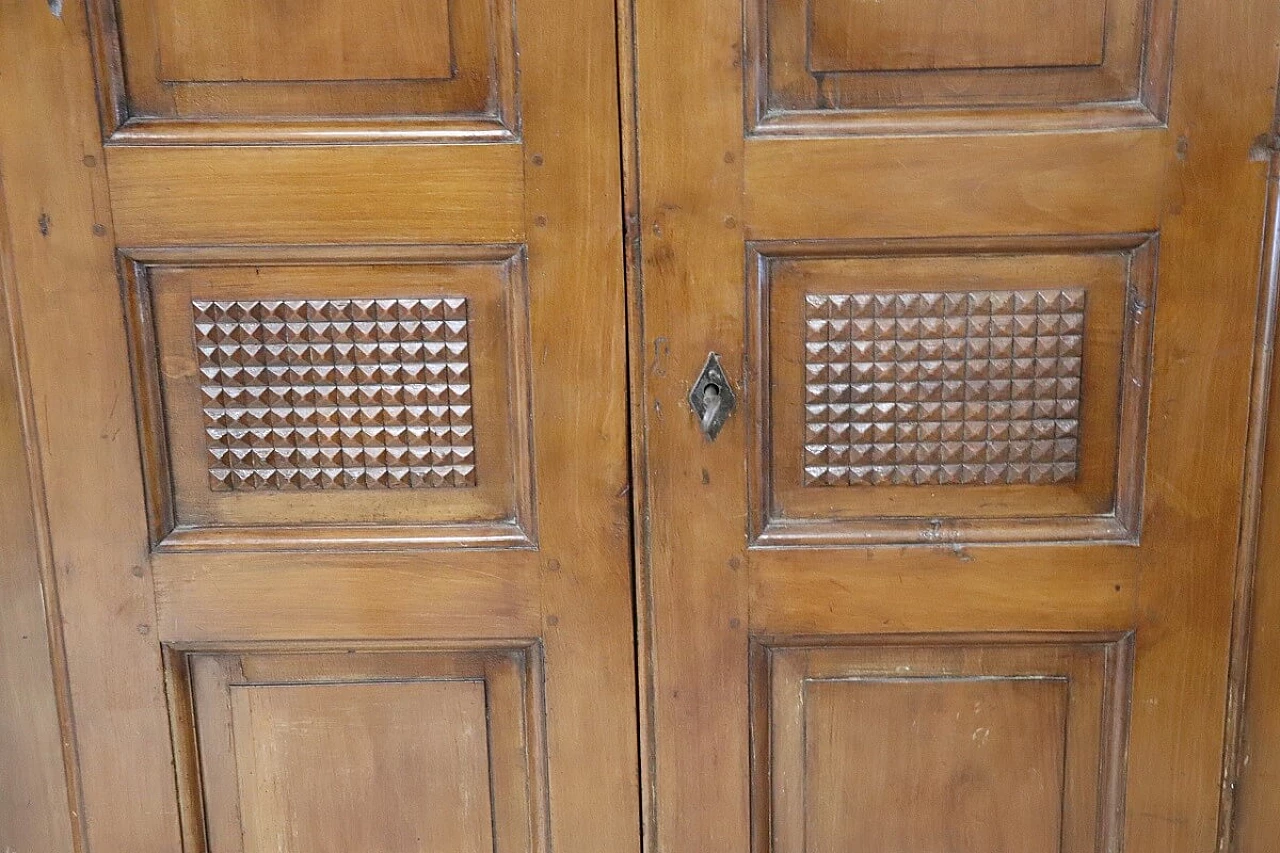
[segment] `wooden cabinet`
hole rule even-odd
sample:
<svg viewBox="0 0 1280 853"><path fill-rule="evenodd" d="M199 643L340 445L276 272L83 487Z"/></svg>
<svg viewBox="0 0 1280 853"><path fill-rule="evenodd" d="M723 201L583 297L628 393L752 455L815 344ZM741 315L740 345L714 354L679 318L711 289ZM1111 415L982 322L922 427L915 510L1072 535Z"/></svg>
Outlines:
<svg viewBox="0 0 1280 853"><path fill-rule="evenodd" d="M4 562L0 666L0 743L25 796L0 795L0 849L57 853L635 853L932 853L1267 853L1268 634L1263 625L1276 575L1267 397L1275 332L1274 107L1280 70L1280 10L1262 0L977 0L961 12L935 0L363 0L0 0L0 175L5 332L0 368Z"/></svg>

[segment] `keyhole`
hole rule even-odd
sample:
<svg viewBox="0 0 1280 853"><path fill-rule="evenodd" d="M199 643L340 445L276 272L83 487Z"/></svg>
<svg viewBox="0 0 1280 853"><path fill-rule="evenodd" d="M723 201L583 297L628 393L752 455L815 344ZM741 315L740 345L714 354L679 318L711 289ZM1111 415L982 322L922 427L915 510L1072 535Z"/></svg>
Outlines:
<svg viewBox="0 0 1280 853"><path fill-rule="evenodd" d="M721 408L721 390L719 386L713 383L709 383L704 387L703 398L704 410L701 419L701 428L704 433L709 436Z"/></svg>
<svg viewBox="0 0 1280 853"><path fill-rule="evenodd" d="M723 370L718 356L714 352L709 354L701 372L688 391L687 402L707 440L714 440L724 424L735 408L735 393Z"/></svg>

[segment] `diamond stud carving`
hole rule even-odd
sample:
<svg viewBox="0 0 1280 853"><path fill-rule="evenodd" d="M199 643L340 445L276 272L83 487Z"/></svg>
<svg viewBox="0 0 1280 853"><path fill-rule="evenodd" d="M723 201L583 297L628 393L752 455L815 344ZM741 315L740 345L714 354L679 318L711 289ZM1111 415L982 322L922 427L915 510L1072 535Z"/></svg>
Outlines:
<svg viewBox="0 0 1280 853"><path fill-rule="evenodd" d="M476 485L467 299L458 297L437 298L240 301L192 301L210 486L214 491L375 488L464 487Z"/></svg>
<svg viewBox="0 0 1280 853"><path fill-rule="evenodd" d="M1054 290L829 294L805 295L805 403L804 484L813 486L862 485L1040 484L1069 482L1077 478L1085 302L1083 289Z"/></svg>

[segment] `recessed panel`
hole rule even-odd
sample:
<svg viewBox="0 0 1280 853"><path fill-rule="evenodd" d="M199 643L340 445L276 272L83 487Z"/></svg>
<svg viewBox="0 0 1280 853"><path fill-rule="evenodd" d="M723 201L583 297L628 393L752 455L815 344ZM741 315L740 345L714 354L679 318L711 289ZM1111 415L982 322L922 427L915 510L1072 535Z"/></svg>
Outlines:
<svg viewBox="0 0 1280 853"><path fill-rule="evenodd" d="M939 678L813 680L805 686L805 784L807 851L857 850L878 853L902 850L944 849L953 853L986 853L1017 850L1021 853L1059 853L1068 695L1065 678Z"/></svg>
<svg viewBox="0 0 1280 853"><path fill-rule="evenodd" d="M525 646L502 649L420 651L408 649L169 651L173 720L186 824L193 835L204 831L197 848L212 853L344 853L361 850L407 853L529 853L535 845L532 827L540 803L541 701L533 692L534 650Z"/></svg>
<svg viewBox="0 0 1280 853"><path fill-rule="evenodd" d="M1091 853L1107 848L1118 827L1131 651L1128 637L942 637L833 639L756 646L752 688L756 849L762 853L833 853L846 850L885 853L938 849L960 853Z"/></svg>
<svg viewBox="0 0 1280 853"><path fill-rule="evenodd" d="M163 82L336 81L353 80L446 79L452 74L448 0L288 0L266 3L255 0L170 0L155 6L160 62L160 78Z"/></svg>
<svg viewBox="0 0 1280 853"><path fill-rule="evenodd" d="M285 0L276 3L245 0L91 0L90 10L107 108L106 130L120 141L179 142L368 138L374 131L398 136L512 138L519 130L513 0Z"/></svg>
<svg viewBox="0 0 1280 853"><path fill-rule="evenodd" d="M319 536L333 546L382 538L426 544L528 544L533 532L523 255L509 247L464 250L426 249L360 261L330 259L311 250L259 259L157 256L150 262L134 259L127 270L126 294L136 331L139 392L155 536L159 547L196 546L214 536L219 546L286 547Z"/></svg>
<svg viewBox="0 0 1280 853"><path fill-rule="evenodd" d="M421 849L479 853L492 851L484 688L479 681L255 685L231 686L231 717L245 853L278 853L282 850L325 851Z"/></svg>
<svg viewBox="0 0 1280 853"><path fill-rule="evenodd" d="M809 65L812 72L832 72L998 68L1095 65L1103 60L1105 0L980 0L959 11L954 4L939 0L810 0L810 28Z"/></svg>
<svg viewBox="0 0 1280 853"><path fill-rule="evenodd" d="M968 483L1043 484L1072 481L1077 476L1085 297L1084 290L808 294L805 299L805 485L950 484Z"/></svg>
<svg viewBox="0 0 1280 853"><path fill-rule="evenodd" d="M297 300L193 300L210 488L215 490L459 487L476 485L476 474L467 298L442 296L430 298L388 298Z"/></svg>
<svg viewBox="0 0 1280 853"><path fill-rule="evenodd" d="M760 244L755 247L755 334L759 421L754 530L759 545L932 541L941 537L986 540L1045 538L1126 538L1135 534L1145 414L1146 310L1151 284L1150 243L1145 237L1099 238L1080 246L971 244L896 244L892 251L855 245Z"/></svg>
<svg viewBox="0 0 1280 853"><path fill-rule="evenodd" d="M751 132L760 134L815 135L956 130L974 131L1148 126L1160 123L1166 111L1172 4L1166 0L1080 0L977 0L962 9L938 0L755 0L748 4L746 82Z"/></svg>

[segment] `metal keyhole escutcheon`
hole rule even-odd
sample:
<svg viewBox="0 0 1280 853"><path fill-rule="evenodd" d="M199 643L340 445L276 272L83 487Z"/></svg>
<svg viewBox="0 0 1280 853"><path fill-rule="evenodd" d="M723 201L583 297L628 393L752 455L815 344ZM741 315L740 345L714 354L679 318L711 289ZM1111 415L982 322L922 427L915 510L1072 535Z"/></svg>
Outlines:
<svg viewBox="0 0 1280 853"><path fill-rule="evenodd" d="M710 440L715 440L724 424L735 407L736 398L724 371L718 355L713 352L708 355L707 361L689 393L690 406L698 418L701 431Z"/></svg>

